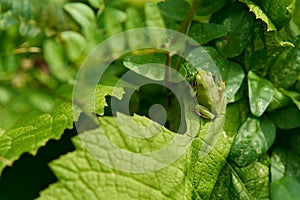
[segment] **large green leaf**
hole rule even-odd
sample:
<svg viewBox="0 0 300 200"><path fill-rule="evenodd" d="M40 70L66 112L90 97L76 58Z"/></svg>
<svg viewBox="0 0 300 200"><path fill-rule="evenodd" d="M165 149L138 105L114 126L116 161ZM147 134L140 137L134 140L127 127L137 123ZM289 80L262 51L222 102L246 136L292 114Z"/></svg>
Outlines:
<svg viewBox="0 0 300 200"><path fill-rule="evenodd" d="M76 147L76 151L68 154L60 159L53 162L51 166L57 175L60 181L41 193L41 199L48 199L55 198L68 199L71 195L73 199L114 199L118 198L123 199L138 199L142 197L144 199L173 199L184 198L185 194L185 178L183 168L184 156L168 167L156 171L140 174L127 173L110 168L102 164L97 160L88 151L84 149L78 137L73 140ZM143 153L159 148L168 143L174 136L174 134L164 129L159 133L148 139L141 139L124 136L122 129L118 128L115 119L110 117L100 118L101 126L109 140L120 148L135 152ZM136 116L132 117L126 116L120 123L127 123L130 119L141 125L150 123L148 118ZM127 162L125 157L110 159L122 159L117 162ZM70 190L69 185L75 182L79 182ZM148 130L156 134L157 129L152 129ZM77 191L81 192L77 195L73 196ZM92 134L92 132L87 132L83 134ZM136 187L141 189L137 192ZM95 140L90 140L90 142L95 142ZM124 188L120 190L117 188ZM183 138L188 136L184 135ZM130 165L130 160L128 164ZM169 181L171 179L174 181Z"/></svg>
<svg viewBox="0 0 300 200"><path fill-rule="evenodd" d="M225 175L221 170L223 168L233 140L232 139L237 132L240 122L239 102L231 105L227 113L230 117L225 121L227 134L223 132L221 126L216 122L211 122L203 124L200 132L199 137L194 138L190 147L186 153L181 156L178 160L164 168L150 172L138 174L122 172L108 167L102 164L93 157L91 153L84 149L78 136L73 141L76 147L76 151L70 153L49 164L59 179L60 180L41 193L40 199L68 199L71 195L73 199L101 199L106 198L113 199L117 198L126 199L171 199L209 199L217 194L218 184L215 182ZM114 118L108 117L99 118L101 127L110 141L120 148L129 150L133 152L140 153L150 152L167 144L175 135L175 134L163 128L160 133L151 138L145 139L134 138L125 136L120 124L125 126L128 131L136 129L133 127L126 127L128 120L133 120L138 124L148 124L150 120L146 118L135 115L131 117L123 115L122 120L117 124ZM251 196L261 198L268 195L265 190L268 185L266 181L268 177L268 168L258 163L254 163L248 167L239 169L240 168L230 169L231 173L235 176L235 183L237 190L232 190L232 196L236 196L241 195L245 192ZM222 131L217 135L215 143L208 139L207 135L212 135L216 136L216 130ZM207 147L203 147L203 140L215 146L206 152ZM92 136L89 141L96 145L95 149L100 147ZM120 157L115 163L121 163L125 161L127 157ZM254 177L257 181L256 184L250 184ZM183 140L190 136L184 135L179 137ZM228 184L221 188L224 190L228 189ZM234 127L229 126L234 121ZM92 134L92 131L83 134ZM156 129L148 129L152 132ZM140 188L137 193L136 187ZM222 122L225 119L219 118ZM241 184L243 191L240 190ZM224 178L230 178L229 175Z"/></svg>
<svg viewBox="0 0 300 200"><path fill-rule="evenodd" d="M271 120L265 119L260 120L253 118L248 118L245 122L240 128L238 133L232 146L230 154L230 159L239 166L245 166L257 159L261 154L265 153L270 148L273 143L275 139L276 131L275 126Z"/></svg>
<svg viewBox="0 0 300 200"><path fill-rule="evenodd" d="M274 93L274 88L272 84L267 80L258 76L252 72L250 71L248 75L248 87L249 97L250 109L253 115L257 116L258 117L262 115L272 100Z"/></svg>
<svg viewBox="0 0 300 200"><path fill-rule="evenodd" d="M59 179L59 182L51 186L46 190L41 193L40 199L64 199L81 200L85 199L89 200L94 199L96 200L101 199L147 199L189 199L185 198L184 173L179 165L183 162L183 157L174 163L169 167L156 171L143 174L132 174L112 169L102 164L97 160L87 151L81 148L80 140L77 136L73 141L76 147L76 151L68 154L64 156L60 159L53 162L50 165Z"/></svg>
<svg viewBox="0 0 300 200"><path fill-rule="evenodd" d="M212 22L221 24L226 26L229 32L225 37L220 38L216 40L216 48L223 56L228 57L236 57L242 53L247 44L247 40L251 33L251 31L254 21L254 17L245 9L243 5L237 4L229 4L211 17Z"/></svg>
<svg viewBox="0 0 300 200"><path fill-rule="evenodd" d="M190 147L178 160L159 170L137 174L124 172L110 168L99 162L92 154L82 147L81 141L78 137L73 140L76 147L76 151L70 153L51 163L50 166L58 177L59 181L48 188L41 193L40 199L69 199L71 195L73 199L138 199L175 199L209 199L219 174L225 163L232 141L222 129L223 119L219 118L220 122L211 122L203 124L200 132L199 137L194 138ZM133 120L136 124L143 125L149 124L151 120L136 115L132 116L117 115L118 123L115 118L109 117L99 118L102 130L111 142L119 148L140 154L154 151L168 144L173 138L175 134L157 124L155 129L148 129L152 135L157 129L162 131L150 138L145 139L141 138L135 138L124 135L125 128L128 132L136 131L135 127L128 127L128 121ZM99 131L96 129L83 133L87 139L82 140L94 145L94 150L99 150L103 145L104 151L108 151L102 140L98 144L96 135L92 131ZM134 170L140 166L130 166L132 161L125 161L129 158L123 157L108 159L117 165L124 163ZM192 139L187 134L178 136L182 141ZM231 114L236 115L236 119L238 119L239 112L231 112ZM206 143L214 145L214 148L208 148ZM147 168L146 163L141 163L140 167ZM208 140L211 136L215 137L216 141ZM105 157L106 153L98 155ZM169 152L168 157L174 153ZM231 133L232 138L235 133ZM136 188L140 188L137 193ZM157 160L154 164L161 161ZM217 130L222 132L216 133Z"/></svg>

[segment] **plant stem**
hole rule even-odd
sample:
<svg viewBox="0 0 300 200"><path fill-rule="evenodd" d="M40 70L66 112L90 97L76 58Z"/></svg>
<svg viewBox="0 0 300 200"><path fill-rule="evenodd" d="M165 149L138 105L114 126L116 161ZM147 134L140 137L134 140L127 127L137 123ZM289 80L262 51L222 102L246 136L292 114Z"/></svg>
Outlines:
<svg viewBox="0 0 300 200"><path fill-rule="evenodd" d="M201 4L201 0L194 0L189 13L187 15L184 21L182 21L182 22L178 30L178 31L186 34L187 35L188 35L191 25L193 18L198 8ZM175 66L174 67L175 70L178 70L179 66L183 59L180 57L179 57L176 62Z"/></svg>

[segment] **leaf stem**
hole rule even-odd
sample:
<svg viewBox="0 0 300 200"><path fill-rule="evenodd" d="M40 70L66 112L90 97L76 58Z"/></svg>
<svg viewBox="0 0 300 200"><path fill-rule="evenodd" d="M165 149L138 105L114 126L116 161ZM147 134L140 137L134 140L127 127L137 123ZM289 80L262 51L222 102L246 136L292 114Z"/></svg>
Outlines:
<svg viewBox="0 0 300 200"><path fill-rule="evenodd" d="M201 4L202 0L194 0L190 10L187 15L184 21L182 21L180 26L178 30L178 31L186 34L187 35L188 35L191 25L192 22L195 14L198 8ZM183 59L180 57L179 56L174 67L175 70L178 70L179 66Z"/></svg>
<svg viewBox="0 0 300 200"><path fill-rule="evenodd" d="M190 25L191 25L191 23L196 12L201 3L201 0L194 0L190 10L187 15L184 21L182 21L182 22L178 30L178 31L183 33L188 34Z"/></svg>

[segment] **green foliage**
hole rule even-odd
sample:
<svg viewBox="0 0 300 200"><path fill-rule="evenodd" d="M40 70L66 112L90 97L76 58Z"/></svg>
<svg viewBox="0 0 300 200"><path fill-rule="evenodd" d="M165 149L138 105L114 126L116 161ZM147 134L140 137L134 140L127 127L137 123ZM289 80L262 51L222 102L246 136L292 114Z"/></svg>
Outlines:
<svg viewBox="0 0 300 200"><path fill-rule="evenodd" d="M271 185L272 193L272 199L297 199L299 195L299 190L300 186L299 181L299 154L292 150L284 149L280 148L276 148L272 153L271 162L271 167L272 177L273 181Z"/></svg>
<svg viewBox="0 0 300 200"><path fill-rule="evenodd" d="M160 2L158 5L161 10L163 15L177 20L184 20L190 8L190 6L188 2L184 0L173 1L171 0L165 0L167 1Z"/></svg>
<svg viewBox="0 0 300 200"><path fill-rule="evenodd" d="M266 152L272 145L275 139L275 126L271 121L267 119L263 119L259 120L254 118L249 117L241 126L236 137L233 145L231 149L231 153L229 158L235 162L239 166L243 167L248 165L258 158L262 154L266 153Z"/></svg>
<svg viewBox="0 0 300 200"><path fill-rule="evenodd" d="M270 103L273 97L274 93L274 88L272 84L269 81L259 77L252 72L250 71L248 75L248 83L249 99L250 109L252 114L258 117L262 115Z"/></svg>
<svg viewBox="0 0 300 200"><path fill-rule="evenodd" d="M217 39L215 45L218 51L225 57L235 57L241 54L245 48L247 43L247 39L250 35L250 31L253 25L254 18L243 5L235 3L231 5L229 4L222 9L218 12L213 15L211 20L216 23L224 25L229 30L228 34L224 37Z"/></svg>
<svg viewBox="0 0 300 200"><path fill-rule="evenodd" d="M298 199L300 187L300 150L298 144L300 140L300 1L290 0L241 0L237 1L215 0L166 0L162 1L96 0L73 1L69 0L44 1L32 0L0 0L0 181L8 168L14 169L15 162L22 161L22 154L36 155L43 146L48 147L48 140L59 140L67 129L77 130L72 124L78 120L92 129L72 138L75 150L59 157L47 159L51 171L58 179L46 188L39 188L31 199L113 199L196 199L200 200L227 199ZM114 42L106 43L105 56L98 58L104 60L127 48L134 50L116 58L101 78L96 88L94 105L86 105L82 102L71 101L76 74L85 59L100 42L124 31L143 27L169 28L185 34L195 40L187 44L174 38L166 38L166 32L149 31L149 36L137 32L120 37ZM168 155L150 163L140 162L135 166L130 158L120 154L113 158L108 146L103 142L105 138L122 150L144 155L168 145L175 137L184 142L189 141L188 149L175 161L157 170L143 173L130 173L111 168L97 160L98 156L109 155L107 160L117 166L123 164L132 169L144 168L151 164L158 165L182 148L179 143ZM159 73L149 67L138 67L149 63L169 66L180 73L191 85L186 91L199 100L196 108L186 105L181 111L179 100L170 90L150 84L137 89L131 96L128 116L118 110L113 110L112 100L123 106L132 88L136 88L136 80L125 80L115 88L121 76L131 70L139 80L163 81L175 88L183 87L180 81L171 79L169 70ZM187 57L198 62L197 66L174 53L159 49L134 49L145 42L159 48L166 40L182 50L193 47L197 41L204 48L193 50ZM125 135L125 129L134 134L137 129L129 123L131 121L138 125L154 125L146 131L140 131L140 135L148 134L152 137L142 138ZM91 121L87 109L93 107L103 135L96 136L95 121ZM156 103L166 108L166 124L161 120L165 116L150 111ZM94 155L83 146L82 140L104 154ZM185 133L178 127L183 120ZM213 77L216 71L221 74Z"/></svg>
<svg viewBox="0 0 300 200"><path fill-rule="evenodd" d="M212 23L200 23L193 25L190 30L189 35L194 39L200 44L204 44L214 39L216 39L224 36L228 34L228 30L226 26Z"/></svg>

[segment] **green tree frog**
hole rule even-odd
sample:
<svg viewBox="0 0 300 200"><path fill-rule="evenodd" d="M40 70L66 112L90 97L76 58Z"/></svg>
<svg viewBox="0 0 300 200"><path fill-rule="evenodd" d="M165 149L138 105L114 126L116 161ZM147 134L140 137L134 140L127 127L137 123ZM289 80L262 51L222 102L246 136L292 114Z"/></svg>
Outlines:
<svg viewBox="0 0 300 200"><path fill-rule="evenodd" d="M211 73L200 69L197 73L196 76L194 83L194 88L196 91L197 98L199 103L200 104L196 106L196 110L199 114L201 116L207 119L214 119L221 115L223 115L225 112L226 105L225 86L224 82L220 81L219 86L216 85L213 77Z"/></svg>

